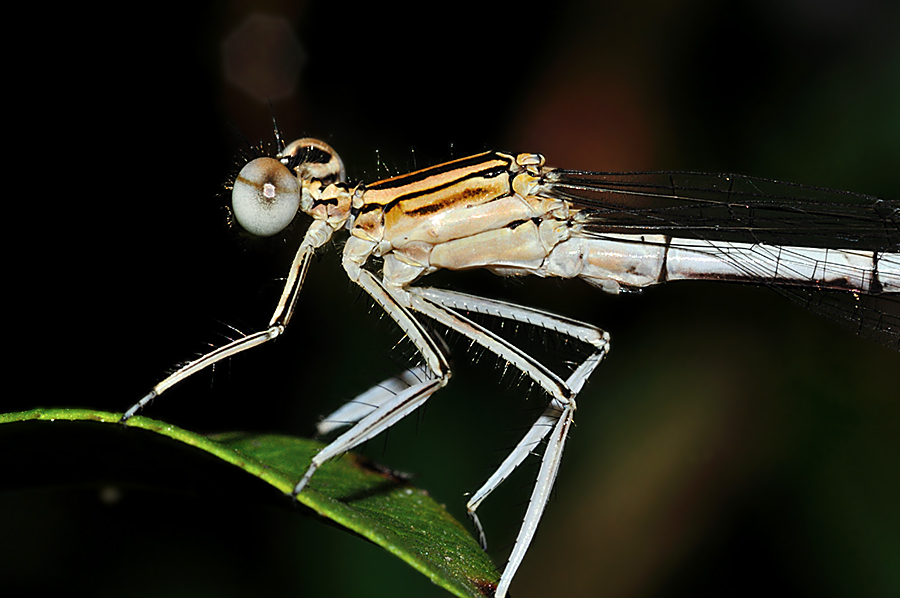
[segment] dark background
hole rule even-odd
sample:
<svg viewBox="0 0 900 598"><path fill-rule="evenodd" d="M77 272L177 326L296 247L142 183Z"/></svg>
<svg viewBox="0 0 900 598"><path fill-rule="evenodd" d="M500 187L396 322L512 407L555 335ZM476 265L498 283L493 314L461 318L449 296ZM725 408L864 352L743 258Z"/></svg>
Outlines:
<svg viewBox="0 0 900 598"><path fill-rule="evenodd" d="M28 35L28 43L9 49L7 135L13 185L7 188L8 347L3 411L67 405L122 411L142 396L170 367L223 340L230 324L248 332L266 325L298 237L249 245L226 228L221 187L242 144L234 128L254 142L271 139L269 96L286 137L319 136L339 150L353 179L369 181L489 148L543 152L551 165L596 170L679 169L738 172L900 199L900 13L892 1L643 2L564 2L538 7L490 2L420 5L411 11L386 4L260 2L152 4L123 11L52 13L10 22ZM507 281L479 272L441 277L435 282L546 308L602 326L612 334L614 348L583 394L554 497L513 587L514 596L749 596L772 591L811 596L884 596L900 594L900 410L897 353L861 340L764 289L710 283L672 284L635 296L607 297L577 281ZM265 488L222 497L241 477L135 438L91 429L40 439L60 465L7 481L0 496L0 587L19 593L75 592L96 595L443 595L425 578L375 546L296 514ZM241 429L311 435L318 418L403 366L405 351L392 349L398 334L349 286L334 248L314 263L289 335L164 394L147 414L199 432ZM364 447L367 455L403 471L462 519L466 493L476 490L544 404L542 395L501 374L492 359L476 360L457 342L454 381L419 414ZM282 96L276 83L256 83L256 97L226 75L222 44L256 11L285 18L302 50L302 59L263 58L262 64L285 63L299 73ZM492 496L481 511L498 565L504 563L537 470L532 465ZM36 449L23 431L0 434L0 468L19 472ZM252 46L262 51L279 39L274 33Z"/></svg>

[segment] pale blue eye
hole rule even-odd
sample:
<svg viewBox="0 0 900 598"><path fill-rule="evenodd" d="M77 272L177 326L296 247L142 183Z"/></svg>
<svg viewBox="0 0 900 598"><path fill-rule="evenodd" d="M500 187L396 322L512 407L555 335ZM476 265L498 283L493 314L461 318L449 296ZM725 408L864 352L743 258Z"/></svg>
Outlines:
<svg viewBox="0 0 900 598"><path fill-rule="evenodd" d="M262 237L272 236L284 230L293 219L300 205L301 189L298 179L280 162L272 158L265 157L255 159L245 165L241 170L234 183L232 193L232 205L235 219L245 230L254 235Z"/></svg>

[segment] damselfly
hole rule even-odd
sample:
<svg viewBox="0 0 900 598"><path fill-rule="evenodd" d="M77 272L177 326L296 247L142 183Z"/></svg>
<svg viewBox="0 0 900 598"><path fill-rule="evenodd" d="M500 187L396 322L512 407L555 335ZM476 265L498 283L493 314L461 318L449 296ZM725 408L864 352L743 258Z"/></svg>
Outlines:
<svg viewBox="0 0 900 598"><path fill-rule="evenodd" d="M237 339L194 360L161 381L123 416L123 422L168 388L208 366L280 336L291 319L313 253L345 229L342 263L346 273L393 319L420 354L424 364L380 384L351 401L317 426L321 433L352 426L318 454L292 492L300 494L320 465L382 432L412 412L449 381L451 372L443 343L421 316L463 335L521 371L549 394L549 405L487 482L471 496L467 506L483 546L487 544L476 510L483 500L546 438L546 447L526 514L495 595L504 597L534 534L550 494L576 408L576 396L609 349L609 334L593 326L530 307L414 284L437 269L458 270L484 268L505 276L578 277L608 293L629 291L672 280L709 279L762 283L874 340L900 350L900 202L743 176L671 172L610 174L548 168L540 154L491 151L369 184L347 184L344 166L333 148L318 139L301 139L285 146L276 126L277 155L258 156L242 167L232 186L233 219L249 233L264 237L278 234L301 212L312 216L267 329ZM589 354L565 379L523 350L463 314L482 314L555 332L590 346ZM374 257L384 261L380 278L370 267Z"/></svg>

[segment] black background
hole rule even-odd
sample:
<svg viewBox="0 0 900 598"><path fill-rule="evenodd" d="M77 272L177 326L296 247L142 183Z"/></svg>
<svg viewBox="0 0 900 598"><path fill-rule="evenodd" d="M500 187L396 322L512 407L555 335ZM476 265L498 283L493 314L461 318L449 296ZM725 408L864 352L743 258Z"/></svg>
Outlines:
<svg viewBox="0 0 900 598"><path fill-rule="evenodd" d="M7 187L8 357L3 411L70 405L123 412L175 364L222 340L229 324L249 332L266 324L298 237L249 245L226 228L221 187L242 144L235 128L252 141L270 140L269 106L229 81L223 67L222 44L255 10L285 18L306 55L292 94L272 101L286 137L321 136L341 153L352 179L369 181L489 148L543 152L551 165L596 170L681 169L736 172L900 198L900 18L892 2L666 2L647 0L627 5L570 1L534 8L491 2L441 4L409 11L383 3L215 3L49 14L16 22L29 41L9 50L7 133L11 185ZM763 289L702 283L670 285L635 296L607 297L577 281L505 281L481 272L439 277L438 283L525 302L597 324L613 334L613 350L584 393L553 501L513 588L514 595L626 596L753 595L774 589L801 595L887 596L900 592L899 400L896 353L862 341ZM241 478L198 457L195 463L129 433L82 430L57 436L26 427L0 434L0 457L9 476L0 496L0 582L17 593L79 592L94 595L443 595L423 577L372 545L300 516L263 488L220 496ZM398 335L350 288L333 248L314 264L288 336L179 386L155 402L148 415L198 431L245 429L311 435L317 418L403 366L405 352L391 349ZM456 343L454 381L418 415L365 447L365 454L406 472L462 519L465 499L491 472L545 400ZM497 564L503 564L530 489L534 466L493 495L482 509ZM47 469L26 466L41 451L61 458Z"/></svg>

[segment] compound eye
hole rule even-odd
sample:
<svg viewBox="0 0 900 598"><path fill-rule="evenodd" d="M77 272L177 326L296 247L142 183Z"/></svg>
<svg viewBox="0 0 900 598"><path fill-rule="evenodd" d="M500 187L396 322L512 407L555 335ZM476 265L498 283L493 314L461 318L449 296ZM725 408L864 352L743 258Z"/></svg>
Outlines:
<svg viewBox="0 0 900 598"><path fill-rule="evenodd" d="M245 230L254 235L264 237L275 235L285 229L297 213L300 204L301 192L300 182L285 166L276 159L265 157L252 160L241 169L234 183L232 193L232 205L235 219Z"/></svg>

